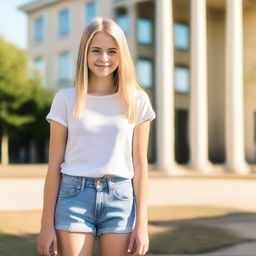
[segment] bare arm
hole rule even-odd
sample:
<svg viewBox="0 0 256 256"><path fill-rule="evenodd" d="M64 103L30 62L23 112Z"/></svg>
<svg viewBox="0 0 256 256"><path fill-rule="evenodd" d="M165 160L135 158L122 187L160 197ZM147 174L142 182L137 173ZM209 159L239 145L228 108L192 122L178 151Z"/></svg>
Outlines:
<svg viewBox="0 0 256 256"><path fill-rule="evenodd" d="M148 167L147 152L149 135L150 127L150 121L146 121L141 124L135 127L133 137L133 157L134 175L133 182L134 190L136 205L136 219L135 230L129 245L130 250L133 246L133 239L136 240L136 253L139 253L139 255L144 255L148 249L148 243L149 245L148 236L148 216L147 212L148 190Z"/></svg>
<svg viewBox="0 0 256 256"><path fill-rule="evenodd" d="M42 224L46 224L53 225L53 220L56 201L59 186L60 168L61 163L63 162L66 145L67 135L67 128L60 124L52 120L51 119L50 126L50 135L49 156L48 169L45 181L44 196L44 204L42 218Z"/></svg>
<svg viewBox="0 0 256 256"><path fill-rule="evenodd" d="M59 123L52 120L50 122L50 133L49 156L48 168L45 181L44 190L44 196L43 211L41 221L41 228L39 237L38 242L38 252L43 255L50 255L49 251L52 244L54 251L57 251L57 243L55 231L54 226L54 216L55 208L59 186L60 176L60 166L63 161L66 146L67 136L67 128Z"/></svg>
<svg viewBox="0 0 256 256"><path fill-rule="evenodd" d="M133 181L136 203L136 218L138 222L143 222L147 221L147 217L148 183L148 167L147 152L149 135L150 125L150 121L146 121L134 128L133 143L133 156L134 176Z"/></svg>

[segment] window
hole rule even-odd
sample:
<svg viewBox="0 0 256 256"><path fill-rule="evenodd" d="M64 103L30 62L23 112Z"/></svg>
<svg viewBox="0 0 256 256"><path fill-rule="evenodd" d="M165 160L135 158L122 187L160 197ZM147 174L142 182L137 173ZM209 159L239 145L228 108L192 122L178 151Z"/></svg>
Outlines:
<svg viewBox="0 0 256 256"><path fill-rule="evenodd" d="M177 66L175 68L174 80L175 78L175 91L178 92L183 93L187 93L189 90L189 69L187 67Z"/></svg>
<svg viewBox="0 0 256 256"><path fill-rule="evenodd" d="M126 36L129 34L129 16L126 14L122 14L124 15L118 15L116 18L116 22L121 28Z"/></svg>
<svg viewBox="0 0 256 256"><path fill-rule="evenodd" d="M256 112L254 112L254 144L256 144Z"/></svg>
<svg viewBox="0 0 256 256"><path fill-rule="evenodd" d="M186 50L189 49L189 30L188 25L181 23L175 23L174 26L174 44L175 48Z"/></svg>
<svg viewBox="0 0 256 256"><path fill-rule="evenodd" d="M66 52L64 53L59 54L58 61L58 81L61 82L69 82L71 79L71 58L70 53Z"/></svg>
<svg viewBox="0 0 256 256"><path fill-rule="evenodd" d="M148 60L139 59L137 62L136 68L137 74L139 81L143 86L145 88L151 88L152 86L152 70L153 68L152 61Z"/></svg>
<svg viewBox="0 0 256 256"><path fill-rule="evenodd" d="M91 3L87 3L85 6L85 17L86 25L88 25L96 15L97 11L96 10L96 3L94 2L89 2Z"/></svg>
<svg viewBox="0 0 256 256"><path fill-rule="evenodd" d="M39 42L43 41L44 37L44 21L43 17L39 17L35 19L34 24L34 42Z"/></svg>
<svg viewBox="0 0 256 256"><path fill-rule="evenodd" d="M137 39L139 43L146 44L151 44L152 42L152 22L150 20L142 18L138 18L137 23Z"/></svg>
<svg viewBox="0 0 256 256"><path fill-rule="evenodd" d="M33 62L33 65L36 71L39 72L39 73L41 77L41 85L45 86L46 85L45 74L45 60L43 58L39 57L40 58L35 58Z"/></svg>
<svg viewBox="0 0 256 256"><path fill-rule="evenodd" d="M58 16L59 23L58 21L59 25L59 32L58 30L59 35L64 36L64 35L68 35L69 33L69 11L67 10L63 10L59 12L59 18Z"/></svg>

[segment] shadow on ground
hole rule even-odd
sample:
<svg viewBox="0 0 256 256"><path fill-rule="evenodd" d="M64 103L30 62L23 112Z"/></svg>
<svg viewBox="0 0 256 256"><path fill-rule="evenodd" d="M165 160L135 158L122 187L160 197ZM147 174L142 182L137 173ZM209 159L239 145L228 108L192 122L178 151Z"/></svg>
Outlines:
<svg viewBox="0 0 256 256"><path fill-rule="evenodd" d="M3 256L38 256L36 245L37 244L38 234L34 234L16 235L4 234L0 234L0 255ZM94 247L94 249L93 256L99 256L97 244L95 242Z"/></svg>
<svg viewBox="0 0 256 256"><path fill-rule="evenodd" d="M37 256L39 255L36 250L36 246L37 234L17 235L4 234L0 234L0 255L5 256L16 256L20 255L33 256Z"/></svg>
<svg viewBox="0 0 256 256"><path fill-rule="evenodd" d="M149 208L149 223L150 245L149 255L152 254L190 254L203 253L246 242L255 241L255 237L254 232L256 220L256 213L242 212L237 212L232 209L225 209L213 207L197 206L155 206ZM0 256L31 256L38 255L36 247L40 225L41 211L21 211L17 212L0 212ZM240 232L240 224L247 229L252 231L251 237L243 235L239 232L234 232L238 229ZM98 256L97 241L94 242L94 256ZM237 229L231 229L234 225Z"/></svg>
<svg viewBox="0 0 256 256"><path fill-rule="evenodd" d="M150 239L150 253L161 254L188 254L205 253L214 251L223 248L247 242L255 242L256 240L248 237L244 237L237 233L225 228L225 225L234 223L247 222L249 221L256 222L256 213L238 212L212 217L205 217L186 219L166 220L150 220L149 225L151 230Z"/></svg>

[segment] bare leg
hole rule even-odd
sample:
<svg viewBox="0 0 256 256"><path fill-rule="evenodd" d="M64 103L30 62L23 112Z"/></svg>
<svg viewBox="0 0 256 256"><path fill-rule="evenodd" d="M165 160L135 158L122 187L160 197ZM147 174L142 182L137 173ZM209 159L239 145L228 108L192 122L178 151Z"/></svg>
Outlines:
<svg viewBox="0 0 256 256"><path fill-rule="evenodd" d="M109 234L104 234L99 236L99 240L100 254L102 256L123 256L132 255L127 253L131 233L113 233Z"/></svg>
<svg viewBox="0 0 256 256"><path fill-rule="evenodd" d="M61 256L90 256L92 255L93 243L94 236L90 233L85 233L69 232L56 230L56 234L57 232L58 248Z"/></svg>

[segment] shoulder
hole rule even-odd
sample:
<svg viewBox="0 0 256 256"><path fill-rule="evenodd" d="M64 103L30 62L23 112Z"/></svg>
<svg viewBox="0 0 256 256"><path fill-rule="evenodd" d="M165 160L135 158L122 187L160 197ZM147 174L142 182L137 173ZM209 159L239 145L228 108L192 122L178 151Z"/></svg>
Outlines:
<svg viewBox="0 0 256 256"><path fill-rule="evenodd" d="M56 92L55 97L58 100L62 100L68 102L72 101L72 99L74 99L75 92L75 88L69 87L70 88L66 88L60 89Z"/></svg>
<svg viewBox="0 0 256 256"><path fill-rule="evenodd" d="M73 87L69 87L67 88L59 89L56 94L60 94L64 96L65 98L69 98L73 96L75 92L75 88Z"/></svg>
<svg viewBox="0 0 256 256"><path fill-rule="evenodd" d="M136 89L136 95L137 97L141 97L147 95L146 91L143 89Z"/></svg>
<svg viewBox="0 0 256 256"><path fill-rule="evenodd" d="M136 92L136 100L139 105L141 102L151 102L150 96L148 94L145 90L141 89L137 89Z"/></svg>

